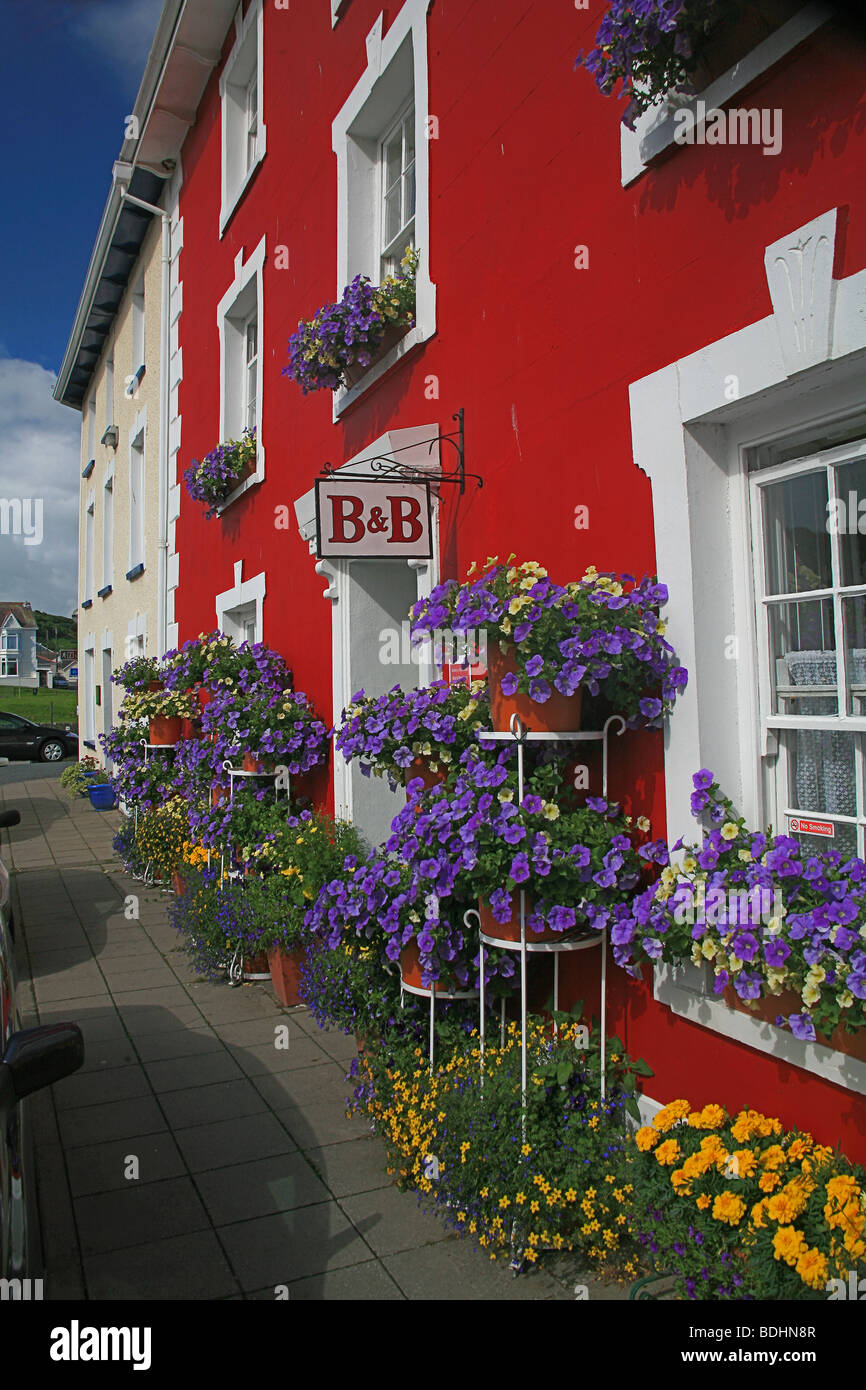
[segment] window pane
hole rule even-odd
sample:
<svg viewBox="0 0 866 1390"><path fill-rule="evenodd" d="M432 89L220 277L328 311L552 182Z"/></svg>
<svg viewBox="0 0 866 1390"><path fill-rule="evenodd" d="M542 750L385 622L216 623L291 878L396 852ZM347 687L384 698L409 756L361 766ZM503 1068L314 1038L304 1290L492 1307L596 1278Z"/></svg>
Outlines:
<svg viewBox="0 0 866 1390"><path fill-rule="evenodd" d="M414 217L416 195L415 166L414 161L405 176L404 183L404 225Z"/></svg>
<svg viewBox="0 0 866 1390"><path fill-rule="evenodd" d="M763 489L763 506L766 594L791 593L830 588L832 584L830 536L828 529L828 494L826 473L815 473L773 484Z"/></svg>
<svg viewBox="0 0 866 1390"><path fill-rule="evenodd" d="M414 159L415 142L414 144L414 127L415 121L413 108L406 117L404 123L405 155L404 168Z"/></svg>
<svg viewBox="0 0 866 1390"><path fill-rule="evenodd" d="M402 142L401 133L397 132L393 138L385 145L384 157L385 173L385 191L392 189L394 185L398 183L402 172Z"/></svg>
<svg viewBox="0 0 866 1390"><path fill-rule="evenodd" d="M401 185L399 184L387 194L385 201L385 222L384 245L388 246L400 230L402 225L401 208Z"/></svg>
<svg viewBox="0 0 866 1390"><path fill-rule="evenodd" d="M248 365L255 360L257 353L257 321L254 319L247 324L246 335L246 359Z"/></svg>
<svg viewBox="0 0 866 1390"><path fill-rule="evenodd" d="M769 627L771 678L774 691L773 713L793 715L838 714L836 652L832 600L824 599L775 604L770 608Z"/></svg>
<svg viewBox="0 0 866 1390"><path fill-rule="evenodd" d="M847 713L858 715L866 714L866 596L861 596L843 600L843 618L847 656L849 686L847 702Z"/></svg>
<svg viewBox="0 0 866 1390"><path fill-rule="evenodd" d="M856 855L857 851L857 832L855 826L836 823L834 838L800 833L795 833L794 836L804 848L807 853L817 855L825 853L829 850L835 850L848 857Z"/></svg>
<svg viewBox="0 0 866 1390"><path fill-rule="evenodd" d="M855 759L855 735L823 731L799 730L786 736L789 751L788 774L788 794L790 807L805 813L817 813L856 816Z"/></svg>
<svg viewBox="0 0 866 1390"><path fill-rule="evenodd" d="M839 468L836 473L836 494L840 505L832 518L840 536L841 566L841 582L843 586L861 585L866 583L866 460L859 460Z"/></svg>

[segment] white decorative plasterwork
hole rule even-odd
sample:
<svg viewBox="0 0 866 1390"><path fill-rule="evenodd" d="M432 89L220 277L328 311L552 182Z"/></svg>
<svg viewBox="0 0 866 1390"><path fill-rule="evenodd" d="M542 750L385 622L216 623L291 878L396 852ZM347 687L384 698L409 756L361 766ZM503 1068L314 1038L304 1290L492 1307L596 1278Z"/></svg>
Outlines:
<svg viewBox="0 0 866 1390"><path fill-rule="evenodd" d="M690 807L693 773L709 767L750 824L766 824L761 778L761 738L746 453L755 444L845 418L862 406L862 383L866 361L866 269L837 282L831 278L838 214L832 209L766 248L765 262L775 312L629 384L634 461L651 480L657 571L671 593L667 635L691 678L665 729L666 836L669 843L698 834ZM669 972L656 972L656 995L676 1012L714 1030L859 1092L866 1086L866 1071L746 1016L732 1013L722 1001L697 994ZM733 660L725 648L735 638Z"/></svg>
<svg viewBox="0 0 866 1390"><path fill-rule="evenodd" d="M781 238L765 250L765 269L774 311L774 318L788 376L826 360L830 352L833 302L833 281L832 276L836 231L837 212L835 208L816 218L792 235Z"/></svg>

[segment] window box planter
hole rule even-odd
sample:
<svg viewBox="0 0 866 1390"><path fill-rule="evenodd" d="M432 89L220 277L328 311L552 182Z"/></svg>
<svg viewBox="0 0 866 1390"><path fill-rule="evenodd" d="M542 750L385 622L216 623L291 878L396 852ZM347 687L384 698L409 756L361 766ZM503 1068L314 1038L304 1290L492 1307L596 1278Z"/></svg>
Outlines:
<svg viewBox="0 0 866 1390"><path fill-rule="evenodd" d="M690 75L692 84L697 91L702 91L784 23L801 7L792 0L752 0L748 5L723 16L713 27L698 55L695 65Z"/></svg>
<svg viewBox="0 0 866 1390"><path fill-rule="evenodd" d="M343 377L347 388L351 388L361 382L368 372L384 358L411 330L414 325L410 323L388 325L377 348L366 365L354 362L343 368Z"/></svg>
<svg viewBox="0 0 866 1390"><path fill-rule="evenodd" d="M213 449L201 461L194 459L184 473L184 480L188 493L194 500L205 504L207 508L205 515L207 520L216 515L223 503L257 472L258 462L256 432L254 428L245 431L241 441L229 440Z"/></svg>
<svg viewBox="0 0 866 1390"><path fill-rule="evenodd" d="M767 995L757 1000L749 1002L742 1000L734 988L729 985L724 989L723 998L730 1008L760 1021L775 1025L777 1017L800 1013L803 1007L801 997L793 991L783 991L777 995ZM816 1031L816 1044L866 1063L866 1029L848 1032L838 1026L829 1037Z"/></svg>

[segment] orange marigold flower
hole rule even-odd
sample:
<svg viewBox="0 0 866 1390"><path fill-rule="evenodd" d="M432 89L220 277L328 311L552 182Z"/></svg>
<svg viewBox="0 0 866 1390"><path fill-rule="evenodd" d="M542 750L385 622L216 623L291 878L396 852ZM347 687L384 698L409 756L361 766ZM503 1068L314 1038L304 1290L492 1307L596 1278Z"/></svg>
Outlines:
<svg viewBox="0 0 866 1390"><path fill-rule="evenodd" d="M680 1157L680 1149L679 1145L675 1139L669 1139L660 1144L655 1151L655 1157L660 1164L666 1166L675 1164Z"/></svg>
<svg viewBox="0 0 866 1390"><path fill-rule="evenodd" d="M746 1203L742 1198L731 1192L725 1192L715 1197L712 1210L712 1217L719 1221L723 1221L733 1226L739 1223L746 1210Z"/></svg>

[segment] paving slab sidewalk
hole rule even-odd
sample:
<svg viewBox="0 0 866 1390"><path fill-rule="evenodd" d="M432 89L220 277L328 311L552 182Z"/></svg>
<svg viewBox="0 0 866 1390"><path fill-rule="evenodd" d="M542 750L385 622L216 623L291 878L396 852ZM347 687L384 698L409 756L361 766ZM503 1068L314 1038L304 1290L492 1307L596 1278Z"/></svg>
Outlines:
<svg viewBox="0 0 866 1390"><path fill-rule="evenodd" d="M73 1019L83 1029L87 1056L82 1070L32 1099L31 1109L48 1298L57 1300L258 1299L345 1300L574 1300L575 1270L560 1260L553 1271L537 1267L517 1278L455 1235L388 1180L382 1145L363 1118L345 1116L346 1071L355 1051L354 1039L320 1029L306 1009L283 1010L268 987L204 982L194 974L167 919L168 895L123 874L110 846L119 816L94 811L87 800L67 798L55 779L25 779L1 787L4 807L17 806L23 818L1 850L13 876L19 952L19 1002L24 1026ZM591 1299L625 1298L624 1290L585 1281ZM288 1028L288 1048L275 1047L276 1029Z"/></svg>

